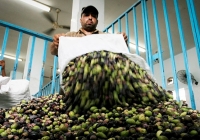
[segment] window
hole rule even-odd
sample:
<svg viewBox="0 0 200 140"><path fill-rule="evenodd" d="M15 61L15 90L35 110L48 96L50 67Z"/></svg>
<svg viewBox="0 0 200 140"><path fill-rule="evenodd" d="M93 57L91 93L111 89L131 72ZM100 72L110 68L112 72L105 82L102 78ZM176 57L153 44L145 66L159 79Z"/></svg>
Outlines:
<svg viewBox="0 0 200 140"><path fill-rule="evenodd" d="M182 89L179 89L179 92L180 100L186 101L185 89L184 88L180 88ZM173 99L176 100L176 92L175 91L171 91L173 92Z"/></svg>

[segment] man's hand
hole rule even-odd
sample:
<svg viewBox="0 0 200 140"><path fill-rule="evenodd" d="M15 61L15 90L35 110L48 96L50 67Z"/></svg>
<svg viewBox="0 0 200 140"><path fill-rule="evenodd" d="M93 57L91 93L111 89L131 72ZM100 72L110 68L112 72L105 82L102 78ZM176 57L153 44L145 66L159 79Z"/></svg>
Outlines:
<svg viewBox="0 0 200 140"><path fill-rule="evenodd" d="M51 44L51 54L53 55L57 55L58 53L59 37L61 36L65 36L65 34L63 33L61 34L55 34L53 38L53 42Z"/></svg>
<svg viewBox="0 0 200 140"><path fill-rule="evenodd" d="M122 34L125 41L127 44L128 38L125 32L120 33Z"/></svg>
<svg viewBox="0 0 200 140"><path fill-rule="evenodd" d="M6 76L5 67L5 61L4 60L0 60L0 64L2 72L1 73L3 77Z"/></svg>
<svg viewBox="0 0 200 140"><path fill-rule="evenodd" d="M125 32L121 32L123 33L119 33L117 34L122 34L125 42L126 42L127 45L128 41L127 43L128 39L128 38Z"/></svg>
<svg viewBox="0 0 200 140"><path fill-rule="evenodd" d="M5 61L4 60L0 60L0 65L2 68L3 71L5 68Z"/></svg>

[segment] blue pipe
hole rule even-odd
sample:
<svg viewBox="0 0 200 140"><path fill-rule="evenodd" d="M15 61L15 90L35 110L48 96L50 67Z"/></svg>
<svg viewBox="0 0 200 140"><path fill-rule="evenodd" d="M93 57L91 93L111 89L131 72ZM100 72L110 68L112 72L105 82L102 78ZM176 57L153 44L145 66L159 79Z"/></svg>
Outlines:
<svg viewBox="0 0 200 140"><path fill-rule="evenodd" d="M148 64L149 66L150 64L150 63L149 60L150 62L148 55L149 57L148 52L148 44L146 32L146 26L145 21L146 23L145 18L145 14L144 9L143 0L141 6L142 7L142 11L140 12L142 12L143 26L144 37L146 52L146 61Z"/></svg>
<svg viewBox="0 0 200 140"><path fill-rule="evenodd" d="M120 33L122 31L121 26L121 19L119 17L118 22L118 29Z"/></svg>
<svg viewBox="0 0 200 140"><path fill-rule="evenodd" d="M15 79L16 77L16 73L18 66L18 59L20 54L22 41L23 36L22 38L23 34L21 31L19 34L18 41L18 43L16 51L16 57L13 71L12 75L12 79Z"/></svg>
<svg viewBox="0 0 200 140"><path fill-rule="evenodd" d="M32 36L32 43L30 53L29 62L28 67L27 80L31 81L30 80L31 71L33 58L35 43L35 36Z"/></svg>
<svg viewBox="0 0 200 140"><path fill-rule="evenodd" d="M195 10L194 6L193 1L187 0L188 11L189 13L190 21L192 29L193 36L196 48L196 49L198 60L199 68L200 66L200 35L198 23Z"/></svg>
<svg viewBox="0 0 200 140"><path fill-rule="evenodd" d="M114 24L112 24L112 33L114 33Z"/></svg>
<svg viewBox="0 0 200 140"><path fill-rule="evenodd" d="M191 76L189 71L188 60L187 55L187 51L184 37L184 33L182 27L182 23L180 18L180 14L178 6L178 4L177 0L174 0L175 10L178 24L178 28L180 36L181 43L183 54L185 67L187 76L188 86L190 94L191 105L192 109L194 109L195 111L196 107L194 96L192 85Z"/></svg>
<svg viewBox="0 0 200 140"><path fill-rule="evenodd" d="M154 73L153 63L152 54L151 46L151 42L150 38L151 40L150 33L149 25L148 22L149 24L148 20L149 22L148 17L146 4L146 0L143 0L142 2L145 18L145 22L147 34L146 32L147 40L148 43L146 44L148 45L147 50L149 59L149 63L152 73Z"/></svg>
<svg viewBox="0 0 200 140"><path fill-rule="evenodd" d="M195 27L198 40L199 46L198 45L199 49L198 47L199 51L200 49L199 45L200 47L200 27L197 19L196 12L193 0L188 1L190 2L191 8L192 13Z"/></svg>
<svg viewBox="0 0 200 140"><path fill-rule="evenodd" d="M4 38L3 41L1 54L0 59L1 60L3 60L5 51L6 50L7 42L9 33L9 29L7 26L4 34ZM1 72L1 65L0 67L0 74Z"/></svg>
<svg viewBox="0 0 200 140"><path fill-rule="evenodd" d="M162 48L160 38L160 33L158 23L157 13L155 0L152 0L152 5L154 17L154 21L155 25L156 35L158 50L159 60L160 60L159 62L160 66L160 70L162 77L162 86L165 90L166 88L165 75L164 71L164 67L162 53Z"/></svg>
<svg viewBox="0 0 200 140"><path fill-rule="evenodd" d="M132 8L133 16L134 29L134 33L136 48L136 54L140 55L140 53L138 47L138 32L137 23L136 12L135 7Z"/></svg>
<svg viewBox="0 0 200 140"><path fill-rule="evenodd" d="M163 6L164 15L166 27L166 29L168 40L169 47L170 53L170 58L172 65L173 76L173 80L175 88L176 94L176 100L179 101L180 101L179 90L178 82L176 72L176 65L174 55L174 53L172 39L171 31L169 22L168 13L167 9L166 2L165 0L162 0Z"/></svg>
<svg viewBox="0 0 200 140"><path fill-rule="evenodd" d="M7 27L14 30L25 33L26 34L30 34L28 35L34 36L38 38L39 38L50 41L51 42L54 40L50 37L43 34L38 33L34 31L24 28L21 27L7 22L0 20L0 25L5 26L3 27Z"/></svg>
<svg viewBox="0 0 200 140"><path fill-rule="evenodd" d="M133 7L135 7L141 3L141 0L139 0L135 3L123 13L115 20L113 21L115 22L113 22L104 29L104 33L106 30L106 29L110 28L113 23L117 23L118 21L118 19L122 19L125 15L125 14L130 12L131 11Z"/></svg>
<svg viewBox="0 0 200 140"><path fill-rule="evenodd" d="M129 52L130 52L130 48L129 44L130 38L129 28L128 19L128 13L126 13L125 16L126 28L126 32L128 39L127 43L128 45Z"/></svg>
<svg viewBox="0 0 200 140"><path fill-rule="evenodd" d="M54 56L54 61L53 72L52 83L51 88L51 92L49 93L54 94L55 92L55 83L56 73L57 67L58 57L56 56Z"/></svg>
<svg viewBox="0 0 200 140"><path fill-rule="evenodd" d="M41 94L42 90L41 92L42 88L44 79L44 68L46 61L47 47L48 41L46 40L44 40L44 44L43 55L43 65L41 70L40 83L39 94L41 97L42 92Z"/></svg>

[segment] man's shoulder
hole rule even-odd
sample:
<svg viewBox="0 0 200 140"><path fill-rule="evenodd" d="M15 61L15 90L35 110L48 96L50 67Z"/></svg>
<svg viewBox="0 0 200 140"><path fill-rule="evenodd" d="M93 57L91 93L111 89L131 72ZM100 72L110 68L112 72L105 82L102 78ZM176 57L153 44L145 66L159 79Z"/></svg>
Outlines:
<svg viewBox="0 0 200 140"><path fill-rule="evenodd" d="M98 30L98 33L101 34L108 34L105 32L101 32L103 31Z"/></svg>
<svg viewBox="0 0 200 140"><path fill-rule="evenodd" d="M85 36L85 35L81 29L78 29L80 30L76 32L74 31L68 32L67 31L66 36L71 37L80 37ZM95 30L92 34L108 34L105 32L103 32L99 30Z"/></svg>
<svg viewBox="0 0 200 140"><path fill-rule="evenodd" d="M73 37L71 36L76 36L78 32L72 31L73 32L68 32L67 31L66 36Z"/></svg>
<svg viewBox="0 0 200 140"><path fill-rule="evenodd" d="M106 34L103 32L98 30L99 34Z"/></svg>

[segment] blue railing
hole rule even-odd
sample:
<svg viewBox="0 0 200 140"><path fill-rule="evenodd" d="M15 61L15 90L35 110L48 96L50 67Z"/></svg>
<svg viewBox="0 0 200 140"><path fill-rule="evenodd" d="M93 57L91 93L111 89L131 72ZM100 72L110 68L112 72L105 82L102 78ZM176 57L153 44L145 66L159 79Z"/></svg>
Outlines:
<svg viewBox="0 0 200 140"><path fill-rule="evenodd" d="M134 40L135 42L136 51L135 52L139 55L141 55L139 51L139 36L140 36L138 31L139 27L138 23L139 19L136 13L140 12L142 17L142 21L143 29L143 39L145 43L146 55L146 60L150 67L152 72L154 73L154 62L156 59L159 61L160 69L160 73L162 81L162 87L166 89L166 81L164 67L163 51L160 33L160 29L157 8L158 1L154 0L139 0L129 8L108 26L104 30L104 32L108 32L112 33L121 32L124 28L128 37L129 51L131 43L130 40ZM183 59L187 76L188 86L191 104L192 109L196 109L196 107L193 88L192 81L189 69L189 66L187 54L187 49L183 30L182 21L180 14L180 10L178 6L178 0L173 0L174 8L176 16L179 34L183 57ZM162 0L161 5L163 9L163 17L165 22L166 34L167 35L169 51L173 76L174 89L176 93L176 98L179 102L180 98L179 93L179 87L177 78L176 69L175 56L172 36L170 26L167 7L166 0ZM187 5L190 21L191 26L197 54L198 63L200 66L200 33L198 21L193 0L187 0ZM157 41L156 49L157 53L153 54L152 51L153 48L151 40L153 39ZM148 11L147 7L149 7L152 6L152 14ZM150 14L154 19L152 23L149 19ZM155 29L150 29L150 24L154 24ZM133 27L134 32L131 32L134 34L130 34L130 27ZM151 35L150 31L155 33L155 37ZM132 15L133 20L131 23L129 19ZM115 30L116 26L118 26L118 30ZM138 10L142 9L142 11Z"/></svg>
<svg viewBox="0 0 200 140"><path fill-rule="evenodd" d="M51 81L47 84L41 89L40 90L39 92L34 95L34 97L38 97L50 95L48 94L52 93L59 93L60 89L60 79L58 74L55 79L55 84L54 88L55 86L55 91L53 92L51 90L53 86L52 85L52 81Z"/></svg>
<svg viewBox="0 0 200 140"><path fill-rule="evenodd" d="M30 51L29 59L27 76L27 80L30 80L31 69L32 67L32 63L34 52L35 42L35 38L39 38L44 40L44 45L43 62L43 66L41 70L41 74L39 91L42 92L43 91L42 86L43 88L44 69L44 67L46 60L47 47L47 43L50 42L52 42L52 38L43 34L38 33L34 31L21 27L7 22L0 20L0 26L4 26L5 28L5 32L2 47L1 55L0 60L3 60L5 51L6 49L10 29L14 30L19 32L18 42L16 52L16 57L14 66L13 71L12 79L15 79L18 66L18 59L21 51L21 47L23 38L23 34L26 34L32 36L32 43ZM51 83L52 86L51 87L49 93L54 93L55 91L56 74L57 62L58 61L57 57L54 57L54 62L53 77ZM1 72L1 67L0 69L0 74ZM43 93L40 93L40 94L41 95Z"/></svg>

